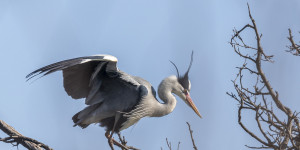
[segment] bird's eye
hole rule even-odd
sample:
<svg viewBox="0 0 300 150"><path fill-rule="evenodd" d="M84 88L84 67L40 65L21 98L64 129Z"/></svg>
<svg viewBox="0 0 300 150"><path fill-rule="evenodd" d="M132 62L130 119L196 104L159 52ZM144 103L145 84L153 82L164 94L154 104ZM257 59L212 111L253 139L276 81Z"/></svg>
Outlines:
<svg viewBox="0 0 300 150"><path fill-rule="evenodd" d="M185 94L187 94L188 90L186 89L185 88L182 92Z"/></svg>

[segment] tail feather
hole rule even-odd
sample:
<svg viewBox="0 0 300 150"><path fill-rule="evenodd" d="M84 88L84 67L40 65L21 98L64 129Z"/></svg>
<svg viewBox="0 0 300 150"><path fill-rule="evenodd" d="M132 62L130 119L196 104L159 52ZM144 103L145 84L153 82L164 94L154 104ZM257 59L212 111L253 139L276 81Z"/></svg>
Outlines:
<svg viewBox="0 0 300 150"><path fill-rule="evenodd" d="M73 122L75 123L74 126L74 127L78 125L79 126L82 128L84 128L88 127L91 123L95 123L96 122L91 122L91 116L92 118L91 114L102 104L100 103L98 104L92 105L87 107L81 111L75 114L72 118Z"/></svg>
<svg viewBox="0 0 300 150"><path fill-rule="evenodd" d="M82 128L85 128L90 125L88 124L84 124L78 121L81 119L78 119L78 115L82 112L79 112L75 114L72 118L72 119L75 124L72 126L74 127L78 125L79 126Z"/></svg>

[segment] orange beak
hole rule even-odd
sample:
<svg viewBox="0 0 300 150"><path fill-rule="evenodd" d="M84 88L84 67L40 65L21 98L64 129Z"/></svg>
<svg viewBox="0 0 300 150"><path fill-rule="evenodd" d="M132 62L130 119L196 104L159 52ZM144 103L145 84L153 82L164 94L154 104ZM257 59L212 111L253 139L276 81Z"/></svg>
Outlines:
<svg viewBox="0 0 300 150"><path fill-rule="evenodd" d="M186 92L185 96L186 94L186 100L189 105L200 118L202 118L202 117L197 108L193 102L189 94L189 92Z"/></svg>

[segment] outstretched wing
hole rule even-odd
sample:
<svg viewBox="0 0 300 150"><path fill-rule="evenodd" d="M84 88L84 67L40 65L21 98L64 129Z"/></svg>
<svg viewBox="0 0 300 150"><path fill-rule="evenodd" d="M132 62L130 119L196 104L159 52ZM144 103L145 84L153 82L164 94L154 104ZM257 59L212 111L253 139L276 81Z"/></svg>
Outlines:
<svg viewBox="0 0 300 150"><path fill-rule="evenodd" d="M63 73L64 87L68 95L75 99L86 98L85 104L92 105L106 101L106 103L121 103L116 105L123 105L122 107L114 108L120 111L129 107L133 107L137 102L139 100L140 94L139 88L140 84L136 81L129 75L121 71L119 71L116 65L117 63L117 58L113 56L109 55L97 55L93 56L82 57L61 61L41 68L34 71L26 76L27 80L28 80L39 75L42 77L51 73L62 70Z"/></svg>

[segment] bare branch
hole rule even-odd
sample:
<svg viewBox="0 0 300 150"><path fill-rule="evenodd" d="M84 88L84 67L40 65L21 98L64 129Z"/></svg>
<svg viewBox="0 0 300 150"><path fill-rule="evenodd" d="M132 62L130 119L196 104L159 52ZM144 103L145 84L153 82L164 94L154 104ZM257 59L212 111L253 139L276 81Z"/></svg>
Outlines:
<svg viewBox="0 0 300 150"><path fill-rule="evenodd" d="M191 138L194 150L198 150L197 146L196 146L194 141L193 134L192 135L193 131L192 132L191 127L189 123L187 122L186 122L188 126Z"/></svg>
<svg viewBox="0 0 300 150"><path fill-rule="evenodd" d="M287 37L289 40L291 44L292 45L288 46L289 50L286 50L286 51L291 53L296 56L299 56L300 54L300 45L299 45L295 43L293 38L291 29L288 29L289 33L289 36Z"/></svg>
<svg viewBox="0 0 300 150"><path fill-rule="evenodd" d="M298 113L292 111L280 101L278 92L273 89L262 69L262 62L268 62L273 63L272 59L273 55L266 55L262 47L261 42L262 34L259 33L256 23L251 13L249 5L248 6L248 13L251 23L246 25L239 30L234 29L230 44L231 44L236 54L246 60L241 67L238 67L238 73L236 77L232 82L237 94L226 92L229 96L239 103L238 118L238 122L245 132L263 145L261 146L246 146L253 149L273 149L277 150L282 149L287 149L300 150L299 143L299 134L300 134ZM248 129L242 119L242 113L245 109L251 111L255 114L255 120L258 130L252 131ZM245 43L241 34L246 29L250 29L255 33L256 46L250 46ZM253 83L253 86L243 85L244 76L255 76L256 78ZM295 51L299 46L293 41L293 37L291 34L291 30L288 38L291 41L290 52ZM243 51L249 49L256 54L250 55ZM278 112L274 111L273 103L275 103L275 108ZM252 63L251 67L249 67L247 62ZM298 56L300 52L296 52ZM279 116L278 113L282 113Z"/></svg>
<svg viewBox="0 0 300 150"><path fill-rule="evenodd" d="M4 121L0 120L0 129L8 135L10 136L5 138L0 138L0 141L7 143L11 143L13 146L17 146L20 144L24 146L26 148L32 150L44 150L42 149L49 150L53 150L53 149L46 145L34 139L27 137L24 136L17 131L12 127L6 123Z"/></svg>

